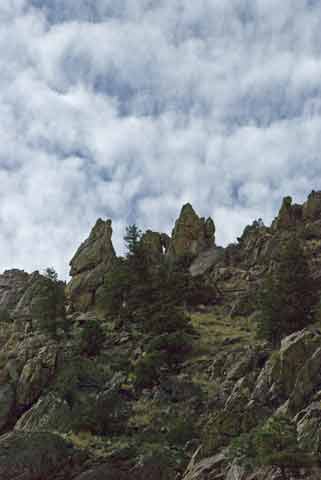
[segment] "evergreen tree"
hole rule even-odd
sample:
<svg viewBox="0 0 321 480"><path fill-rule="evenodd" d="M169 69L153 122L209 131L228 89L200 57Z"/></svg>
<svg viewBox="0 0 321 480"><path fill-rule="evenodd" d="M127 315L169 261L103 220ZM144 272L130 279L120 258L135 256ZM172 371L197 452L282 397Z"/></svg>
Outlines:
<svg viewBox="0 0 321 480"><path fill-rule="evenodd" d="M53 336L57 334L58 326L67 331L67 324L65 306L65 283L58 280L58 275L54 269L51 267L45 270L44 275L36 286L34 287L39 289L36 296L36 300L32 305L32 313L34 318L38 320L40 328L47 333Z"/></svg>
<svg viewBox="0 0 321 480"><path fill-rule="evenodd" d="M309 272L309 267L299 240L295 235L285 243L281 249L277 265L274 271L269 274L263 287L260 297L260 305L262 313L259 329L261 334L275 345L279 343L282 337L304 327L309 323L311 310L315 301L315 291L312 279Z"/></svg>
<svg viewBox="0 0 321 480"><path fill-rule="evenodd" d="M90 356L98 355L100 352L104 342L105 336L102 328L99 322L95 320L88 320L85 324L82 330L81 335L81 339L80 343L82 352L83 352Z"/></svg>
<svg viewBox="0 0 321 480"><path fill-rule="evenodd" d="M124 237L124 239L127 251L127 256L133 256L137 254L140 246L140 242L142 235L142 231L138 228L136 224L133 224L126 227L126 233Z"/></svg>

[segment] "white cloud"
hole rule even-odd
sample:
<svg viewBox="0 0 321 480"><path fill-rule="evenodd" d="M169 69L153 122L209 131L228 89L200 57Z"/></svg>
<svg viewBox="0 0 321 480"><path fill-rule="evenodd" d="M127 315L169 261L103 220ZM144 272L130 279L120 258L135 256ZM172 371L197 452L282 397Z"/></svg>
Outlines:
<svg viewBox="0 0 321 480"><path fill-rule="evenodd" d="M142 227L170 231L183 203L190 200L201 215L214 215L218 241L224 243L234 240L248 222L260 216L268 223L276 213L283 195L292 194L297 201L302 201L312 188L321 188L321 90L319 86L321 67L321 3L309 0L294 1L250 0L201 0L197 2L178 0L46 0L10 0L0 5L0 245L2 253L1 268L20 267L31 270L52 265L65 277L68 271L68 261L98 216L113 217L115 245L122 250L122 236L126 224L135 221Z"/></svg>

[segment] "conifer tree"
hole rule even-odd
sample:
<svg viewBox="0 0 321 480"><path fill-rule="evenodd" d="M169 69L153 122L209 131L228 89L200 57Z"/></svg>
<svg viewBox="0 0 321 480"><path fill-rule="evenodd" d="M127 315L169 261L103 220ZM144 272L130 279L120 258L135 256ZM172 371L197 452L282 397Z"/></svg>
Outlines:
<svg viewBox="0 0 321 480"><path fill-rule="evenodd" d="M260 297L260 304L262 315L259 329L261 334L275 345L279 343L282 337L302 328L303 328L309 323L311 310L315 301L315 291L313 281L309 271L309 267L299 240L296 236L293 236L282 246L275 270L268 275L262 290Z"/></svg>

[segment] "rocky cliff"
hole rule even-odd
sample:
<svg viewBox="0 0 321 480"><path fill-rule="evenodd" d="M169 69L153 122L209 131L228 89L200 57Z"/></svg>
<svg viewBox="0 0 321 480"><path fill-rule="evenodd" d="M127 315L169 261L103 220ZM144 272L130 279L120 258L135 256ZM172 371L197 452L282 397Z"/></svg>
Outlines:
<svg viewBox="0 0 321 480"><path fill-rule="evenodd" d="M275 348L257 336L257 295L266 276L277 265L280 246L295 234L303 244L317 292L321 296L321 192L312 192L303 205L293 204L290 197L285 197L278 214L270 227L257 220L246 228L236 243L223 248L215 245L215 226L213 220L200 218L189 203L183 207L170 236L149 230L144 233L141 242L149 263L160 267L162 296L146 283L137 289L137 302L146 289L151 293L144 305L138 305L135 316L119 318L97 308L97 299L106 293L106 277L112 270L125 289L131 288L117 266L123 264L113 249L111 220L98 220L87 239L82 243L70 263L71 279L66 289L66 299L57 294L62 285L38 272L30 274L19 270L7 270L0 277L0 479L7 480L101 480L105 479L158 480L277 480L280 472L275 465L257 466L250 473L229 454L231 442L278 415L286 415L295 427L300 445L315 460L310 466L301 464L288 475L290 480L321 479L321 308L317 305L308 326L283 338L281 345ZM193 298L202 298L202 303L190 305L185 296L182 304L190 316L189 326L182 333L177 330L183 317L167 318L169 299L164 268L170 272L183 258L189 266L189 272L174 278L180 295L193 286ZM142 328L140 321L145 314L160 322L161 331L148 319ZM91 354L84 344L89 339L96 342L97 351ZM159 314L150 307L158 299ZM207 295L197 292L205 286ZM215 298L208 298L208 292L215 292ZM144 382L143 386L137 382L138 374ZM50 328L50 322L58 323L55 329Z"/></svg>

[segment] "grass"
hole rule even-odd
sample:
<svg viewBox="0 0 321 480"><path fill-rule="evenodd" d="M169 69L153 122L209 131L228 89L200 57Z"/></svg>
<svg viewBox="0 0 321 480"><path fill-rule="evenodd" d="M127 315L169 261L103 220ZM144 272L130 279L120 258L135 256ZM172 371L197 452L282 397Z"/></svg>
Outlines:
<svg viewBox="0 0 321 480"><path fill-rule="evenodd" d="M218 349L225 348L229 348L230 344L234 346L238 344L242 345L254 341L255 331L255 326L250 324L247 319L241 318L234 318L232 319L228 316L222 316L218 310L207 313L196 313L191 316L193 325L199 336L194 354L198 351L199 355L206 355L213 353L217 353Z"/></svg>
<svg viewBox="0 0 321 480"><path fill-rule="evenodd" d="M198 335L194 342L194 347L185 364L186 371L192 376L192 380L195 384L199 385L204 392L211 397L221 388L211 377L209 370L216 355L222 352L233 351L248 345L253 345L256 343L255 332L255 325L247 319L243 317L233 318L223 314L220 308L216 307L213 311L204 313L195 313L191 315L191 320L194 328Z"/></svg>

